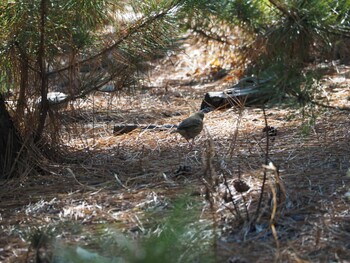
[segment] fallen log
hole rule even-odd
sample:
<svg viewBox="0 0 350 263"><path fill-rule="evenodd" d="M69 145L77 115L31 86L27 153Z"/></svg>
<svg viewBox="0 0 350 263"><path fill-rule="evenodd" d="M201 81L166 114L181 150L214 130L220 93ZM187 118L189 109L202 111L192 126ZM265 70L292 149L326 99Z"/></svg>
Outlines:
<svg viewBox="0 0 350 263"><path fill-rule="evenodd" d="M260 104L264 98L264 92L260 88L270 80L260 80L254 77L249 77L240 80L237 84L226 90L218 92L207 92L202 102L200 110L206 113L214 109L220 108L227 108L231 107L240 103L244 103L245 105ZM167 130L177 128L177 125L168 124L164 125L156 125L152 124L148 125L130 124L118 124L114 126L113 133L117 135L128 133L138 128L143 130L150 129L163 130Z"/></svg>
<svg viewBox="0 0 350 263"><path fill-rule="evenodd" d="M118 124L114 126L113 133L115 135L119 135L123 134L128 133L138 128L144 130L153 130L151 129L157 130L159 131L172 129L177 128L177 125L168 124L162 125L149 124L149 125L130 124Z"/></svg>
<svg viewBox="0 0 350 263"><path fill-rule="evenodd" d="M68 97L70 97L66 94L61 92L48 92L47 94L47 98L49 106L50 109L56 111L61 110L59 109L64 109L68 107ZM41 98L38 98L36 101L37 106L40 106L41 102Z"/></svg>
<svg viewBox="0 0 350 263"><path fill-rule="evenodd" d="M266 101L265 92L260 88L265 84L270 81L270 79L264 80L253 77L248 77L242 79L236 84L230 88L223 91L214 92L210 92L206 93L202 102L200 109L205 110L222 109L229 108L236 105L257 105L262 103Z"/></svg>

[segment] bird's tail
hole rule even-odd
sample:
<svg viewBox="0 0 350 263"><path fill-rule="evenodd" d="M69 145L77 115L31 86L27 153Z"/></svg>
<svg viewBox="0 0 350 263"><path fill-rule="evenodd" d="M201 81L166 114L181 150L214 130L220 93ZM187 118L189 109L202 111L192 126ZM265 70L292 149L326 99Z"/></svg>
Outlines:
<svg viewBox="0 0 350 263"><path fill-rule="evenodd" d="M176 130L174 130L169 133L171 134L179 132Z"/></svg>

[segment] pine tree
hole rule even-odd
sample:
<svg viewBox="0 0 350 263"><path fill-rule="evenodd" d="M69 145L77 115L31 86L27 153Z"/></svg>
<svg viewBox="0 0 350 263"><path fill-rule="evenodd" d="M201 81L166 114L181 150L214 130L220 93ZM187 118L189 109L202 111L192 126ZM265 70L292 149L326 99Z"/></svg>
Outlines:
<svg viewBox="0 0 350 263"><path fill-rule="evenodd" d="M15 128L23 141L30 142L27 138L34 138L34 143L39 145L52 141L53 136L48 136L45 124L50 112L50 102L48 98L49 91L58 87L63 88L67 96L61 103L81 98L103 86L112 80L115 86L122 86L134 81L137 71L142 67L144 62L161 55L173 44L172 35L176 30L173 18L180 1L120 1L96 0L92 1L64 0L60 1L44 0L24 1L8 1L0 3L0 26L5 30L1 30L0 53L0 69L1 93L4 94L9 91L14 94L16 104L14 114L7 114L4 100L0 100L1 108L1 121L14 123ZM0 148L2 161L5 154L11 147ZM2 140L6 141L9 135L2 133ZM1 177L7 177L8 169L4 170ZM12 158L13 164L16 158Z"/></svg>

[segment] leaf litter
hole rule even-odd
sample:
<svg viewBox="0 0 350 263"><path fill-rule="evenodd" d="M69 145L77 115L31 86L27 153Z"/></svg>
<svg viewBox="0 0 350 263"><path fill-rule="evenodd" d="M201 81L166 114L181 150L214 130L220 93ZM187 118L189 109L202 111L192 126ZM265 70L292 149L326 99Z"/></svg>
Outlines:
<svg viewBox="0 0 350 263"><path fill-rule="evenodd" d="M129 235L140 237L150 230L157 231L157 217L165 216L171 207L174 200L185 193L192 197L202 208L188 207L199 210L201 220L211 220L214 211L218 225L209 226L220 233L216 248L220 262L329 262L343 262L350 257L349 237L350 229L349 199L345 195L350 188L347 174L350 167L350 123L349 112L329 109L318 112L319 116L310 129L303 133L301 128L304 122L298 109L266 108L268 124L278 129L277 136L270 139L269 157L278 167L285 190L285 200L278 209L273 229L269 222L273 191L267 191L260 218L252 230L251 225L234 221L233 203L224 201L222 194L229 188L233 199L241 211L254 211L261 190L266 138L262 132L265 126L262 109L252 107L246 108L239 114L239 109L232 108L224 111L213 111L205 115L205 130L197 137L195 147L191 151L185 140L165 130L137 130L117 136L113 134L113 125L123 123L146 124L177 124L183 119L198 110L206 92L222 90L238 80L236 75L230 75L215 81L205 79L211 61L217 66L216 54L208 55L204 62L198 53L205 52L205 46L200 43L186 43L184 52L170 55L153 71L141 89L122 91L115 94L96 92L84 100L75 102L66 110L57 113L63 127L61 131L64 155L57 164L47 160L43 174L22 177L13 181L0 182L3 190L0 196L0 262L25 262L31 251L29 241L25 233L37 227L48 225L60 228L60 239L73 244L91 246L93 233L101 233L102 229L112 228ZM349 107L350 88L349 67L339 65L337 74L327 76L323 84L332 105ZM205 154L208 150L208 140L213 144L212 168L218 177L226 176L228 188L219 183L216 199L214 210L205 202ZM250 187L246 192L238 193L233 186L238 177ZM268 180L271 184L275 181L269 174ZM238 129L237 140L233 137Z"/></svg>

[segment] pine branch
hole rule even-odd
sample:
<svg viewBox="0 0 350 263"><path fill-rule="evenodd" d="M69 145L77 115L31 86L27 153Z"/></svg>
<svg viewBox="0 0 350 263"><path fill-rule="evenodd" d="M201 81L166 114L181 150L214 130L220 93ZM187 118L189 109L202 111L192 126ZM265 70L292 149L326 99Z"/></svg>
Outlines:
<svg viewBox="0 0 350 263"><path fill-rule="evenodd" d="M345 107L333 106L324 104L314 101L310 101L311 104L319 106L324 108L337 110L342 111L350 111L350 107Z"/></svg>
<svg viewBox="0 0 350 263"><path fill-rule="evenodd" d="M212 40L225 44L230 44L231 46L231 43L225 39L223 39L223 37L216 34L208 33L202 29L196 26L192 28L193 32L197 33L205 38L210 39L208 40Z"/></svg>
<svg viewBox="0 0 350 263"><path fill-rule="evenodd" d="M145 19L144 17L138 20L133 26L128 29L124 30L124 35L118 39L115 43L96 54L90 57L75 63L74 66L77 66L82 64L93 60L106 54L117 47L119 45L123 42L142 30L142 29L146 28L156 21L160 20L161 19L171 12L176 4L173 6L169 7L165 10L159 13ZM48 75L52 75L60 73L69 69L73 65L68 66L48 73ZM181 2L180 0L178 3Z"/></svg>
<svg viewBox="0 0 350 263"><path fill-rule="evenodd" d="M278 2L275 1L277 0L269 0L270 3L274 6L287 17L290 18L291 18L295 21L296 21L300 20L298 19L298 15L294 12L288 10L287 7L285 7L282 3Z"/></svg>

